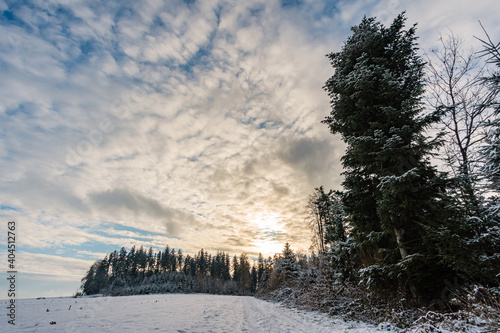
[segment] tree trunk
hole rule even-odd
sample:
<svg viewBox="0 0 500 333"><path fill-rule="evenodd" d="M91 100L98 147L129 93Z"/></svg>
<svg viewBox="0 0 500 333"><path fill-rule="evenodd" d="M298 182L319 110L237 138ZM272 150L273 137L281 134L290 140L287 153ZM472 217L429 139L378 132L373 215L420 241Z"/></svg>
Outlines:
<svg viewBox="0 0 500 333"><path fill-rule="evenodd" d="M404 244L403 239L403 235L401 229L395 227L394 230L396 237L396 238L400 252L402 259L404 259L408 256L408 252Z"/></svg>

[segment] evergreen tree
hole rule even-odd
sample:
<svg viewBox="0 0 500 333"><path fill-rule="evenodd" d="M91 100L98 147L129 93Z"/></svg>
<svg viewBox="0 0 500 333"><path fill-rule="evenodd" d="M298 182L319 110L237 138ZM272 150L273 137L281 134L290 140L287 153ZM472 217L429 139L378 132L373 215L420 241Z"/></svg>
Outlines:
<svg viewBox="0 0 500 333"><path fill-rule="evenodd" d="M186 275L190 274L192 271L191 267L192 265L191 260L192 262L191 256L188 254L187 254L184 260L183 269L182 267L182 272Z"/></svg>
<svg viewBox="0 0 500 333"><path fill-rule="evenodd" d="M259 284L263 282L264 282L265 264L265 261L262 254L260 253L259 252L258 261L257 275L259 283Z"/></svg>
<svg viewBox="0 0 500 333"><path fill-rule="evenodd" d="M257 270L255 266L256 265L253 265L251 271L251 290L250 288L251 294L254 294L257 288L258 282L258 275Z"/></svg>
<svg viewBox="0 0 500 333"><path fill-rule="evenodd" d="M121 247L119 255L118 260L116 264L117 275L120 277L124 277L127 273L127 261L126 263L127 257L127 252L125 248L123 247Z"/></svg>
<svg viewBox="0 0 500 333"><path fill-rule="evenodd" d="M109 280L109 271L110 265L109 258L110 257L106 256L103 260L99 261L98 264L97 268L95 272L94 280L97 290L95 291L100 292L101 290L106 288Z"/></svg>
<svg viewBox="0 0 500 333"><path fill-rule="evenodd" d="M203 249L201 249L195 258L197 263L197 271L199 276L205 276L208 268L209 266L208 260L206 252L205 253Z"/></svg>
<svg viewBox="0 0 500 333"><path fill-rule="evenodd" d="M81 281L82 283L81 287L83 294L88 295L97 294L99 290L98 285L97 287L94 279L98 264L97 260L90 268L82 279Z"/></svg>
<svg viewBox="0 0 500 333"><path fill-rule="evenodd" d="M233 266L232 264L233 269L233 273L232 280L236 282L239 282L240 276L240 267L238 259L236 255L233 258Z"/></svg>
<svg viewBox="0 0 500 333"><path fill-rule="evenodd" d="M481 40L484 46L483 55L488 57L488 62L496 67L491 75L483 78L483 83L489 87L490 93L490 100L488 106L493 107L495 118L488 122L483 124L488 130L487 144L483 148L482 153L485 160L485 164L482 170L489 182L489 188L497 193L500 193L500 102L498 98L500 95L500 43L495 44L486 32L487 40Z"/></svg>
<svg viewBox="0 0 500 333"><path fill-rule="evenodd" d="M293 250L288 242L286 242L283 249L282 254L280 258L280 264L282 270L283 270L286 279L294 279L298 274L298 267L296 259L296 256Z"/></svg>
<svg viewBox="0 0 500 333"><path fill-rule="evenodd" d="M170 255L170 271L175 272L177 271L178 261L178 259L176 255L175 249L172 249Z"/></svg>
<svg viewBox="0 0 500 333"><path fill-rule="evenodd" d="M146 266L145 276L150 276L154 273L155 263L155 255L154 255L152 247L148 250Z"/></svg>
<svg viewBox="0 0 500 333"><path fill-rule="evenodd" d="M177 257L178 269L181 270L182 270L183 266L183 254L181 249L180 248L177 252Z"/></svg>
<svg viewBox="0 0 500 333"><path fill-rule="evenodd" d="M109 256L109 264L111 272L111 277L112 279L116 278L118 274L117 269L119 257L118 253L115 249Z"/></svg>
<svg viewBox="0 0 500 333"><path fill-rule="evenodd" d="M228 254L225 255L224 264L223 277L224 281L228 281L231 280L231 276L230 272L231 266L230 259L230 255Z"/></svg>
<svg viewBox="0 0 500 333"><path fill-rule="evenodd" d="M251 269L247 254L246 253L242 253L239 259L239 267L238 282L241 289L242 294L247 294L247 292L251 291L252 282L251 273L250 274Z"/></svg>
<svg viewBox="0 0 500 333"><path fill-rule="evenodd" d="M137 277L138 268L137 261L136 250L134 245L129 252L127 256L127 271L129 276L133 278Z"/></svg>
<svg viewBox="0 0 500 333"><path fill-rule="evenodd" d="M160 273L161 263L162 256L162 252L160 250L156 255L155 263L155 267L154 272L155 275Z"/></svg>
<svg viewBox="0 0 500 333"><path fill-rule="evenodd" d="M162 270L163 272L167 272L170 271L171 265L171 252L169 246L167 245L163 253L162 258L161 264Z"/></svg>
<svg viewBox="0 0 500 333"><path fill-rule="evenodd" d="M353 33L339 52L327 55L336 71L324 86L331 99L332 112L323 122L328 125L333 134L340 134L348 146L342 161L345 171L343 204L350 221L353 236L357 239L360 258L365 268L362 272L365 281L376 282L385 290L397 291L393 282L398 282L402 290L410 278L413 293L425 294L424 289L431 288L432 280L441 283L445 269L436 264L437 250L426 239L426 226L438 227L443 219L441 214L444 189L444 179L429 163L432 149L436 148L438 142L428 140L423 132L438 119L436 114L422 115L421 98L423 91L423 69L424 63L417 53L415 26L404 31L405 16L401 13L388 28L372 18L364 18L360 24L352 28ZM434 285L434 291L441 290L441 285Z"/></svg>
<svg viewBox="0 0 500 333"><path fill-rule="evenodd" d="M144 275L147 263L147 255L142 245L136 253L136 259L138 274L140 278L144 277Z"/></svg>

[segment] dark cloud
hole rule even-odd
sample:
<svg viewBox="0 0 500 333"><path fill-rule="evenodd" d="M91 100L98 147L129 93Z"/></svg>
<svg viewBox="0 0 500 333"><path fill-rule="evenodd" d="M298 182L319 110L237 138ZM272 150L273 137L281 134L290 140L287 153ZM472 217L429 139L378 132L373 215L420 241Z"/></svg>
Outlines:
<svg viewBox="0 0 500 333"><path fill-rule="evenodd" d="M130 189L122 188L110 190L90 193L88 197L92 206L96 208L99 212L104 212L116 217L122 217L132 213L136 217L148 217L154 219L158 219L166 226L168 235L179 235L184 226L195 227L197 223L193 215L180 210L171 208L164 205L156 199L150 198Z"/></svg>
<svg viewBox="0 0 500 333"><path fill-rule="evenodd" d="M289 188L287 186L280 184L275 183L277 182L271 182L271 185L276 195L277 195L280 197L288 195L290 192Z"/></svg>
<svg viewBox="0 0 500 333"><path fill-rule="evenodd" d="M340 167L339 162L336 158L338 154L338 148L335 146L333 136L331 140L311 137L291 138L280 141L278 156L281 160L289 165L296 170L306 175L309 182L313 186L321 186L328 178L328 183L331 183L331 178L338 177Z"/></svg>
<svg viewBox="0 0 500 333"><path fill-rule="evenodd" d="M64 183L64 179L50 177L41 171L29 170L23 176L18 179L4 182L0 188L1 192L10 193L11 197L9 200L16 198L22 198L22 201L18 203L23 210L27 211L44 210L69 211L79 213L89 213L90 209L80 197L75 193L75 189L69 187Z"/></svg>

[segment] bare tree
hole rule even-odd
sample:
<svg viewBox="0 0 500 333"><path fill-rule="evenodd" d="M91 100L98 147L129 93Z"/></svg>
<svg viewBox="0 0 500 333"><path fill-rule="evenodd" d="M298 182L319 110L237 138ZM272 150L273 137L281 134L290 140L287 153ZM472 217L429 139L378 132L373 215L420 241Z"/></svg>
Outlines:
<svg viewBox="0 0 500 333"><path fill-rule="evenodd" d="M440 37L441 50L432 52L432 56L428 55L428 103L434 108L442 112L441 124L445 132L445 159L450 170L459 182L458 188L463 199L472 204L477 204L476 190L477 186L477 177L475 177L481 166L481 159L480 148L487 135L483 123L493 116L492 110L488 107L489 89L479 81L485 75L486 67L480 61L473 49L466 51L463 46L463 41L451 32L444 38Z"/></svg>
<svg viewBox="0 0 500 333"><path fill-rule="evenodd" d="M312 241L311 250L317 250L318 254L322 254L325 250L324 239L324 222L321 218L318 206L316 203L320 196L320 192L316 189L314 193L309 196L307 205L306 206L306 221L308 225L312 232Z"/></svg>

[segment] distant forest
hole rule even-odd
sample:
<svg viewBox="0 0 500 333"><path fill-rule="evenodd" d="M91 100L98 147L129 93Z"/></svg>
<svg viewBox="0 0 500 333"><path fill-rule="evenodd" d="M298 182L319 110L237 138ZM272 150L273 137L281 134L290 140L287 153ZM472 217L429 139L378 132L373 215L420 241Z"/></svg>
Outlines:
<svg viewBox="0 0 500 333"><path fill-rule="evenodd" d="M301 265L304 269L308 265L308 260L305 255L296 255L287 243L282 253L266 259L260 254L256 262L251 264L247 254L232 257L228 254L222 252L212 255L202 250L192 257L188 254L184 256L181 250L170 249L167 245L164 251L154 252L152 248L146 250L141 246L137 251L135 245L128 253L124 247L119 252L114 251L101 260L95 262L82 280L82 293L86 295L103 294L117 296L157 293L205 293L231 295L254 295L258 289L264 290L269 285L278 286L288 277L297 276Z"/></svg>
<svg viewBox="0 0 500 333"><path fill-rule="evenodd" d="M389 27L373 18L364 18L359 25L352 27L352 33L339 51L327 55L334 71L323 87L330 98L331 112L323 122L334 135L339 135L348 146L342 159L344 181L342 191L325 190L321 185L310 196L306 209L309 217L303 226L313 231L311 255L296 255L287 242L281 254L265 259L261 255L253 265L246 254L231 259L226 253L208 254L202 250L193 257L168 249L158 253L145 249L115 252L93 265L83 280L82 289L84 294L103 293L114 295L167 292L201 292L246 295L254 294L279 300L290 300L332 313L354 309L351 314L373 311L383 304L388 305L387 320L395 320L394 309L426 308L447 311L478 309L481 316L490 310L498 324L500 317L500 43L494 43L484 30L483 50L469 52L458 37L451 34L440 39L441 47L425 58L419 52L415 25L405 29L405 13L396 17ZM475 299L482 304L475 307L468 304ZM440 158L441 168L431 164ZM338 303L351 298L349 305Z"/></svg>

